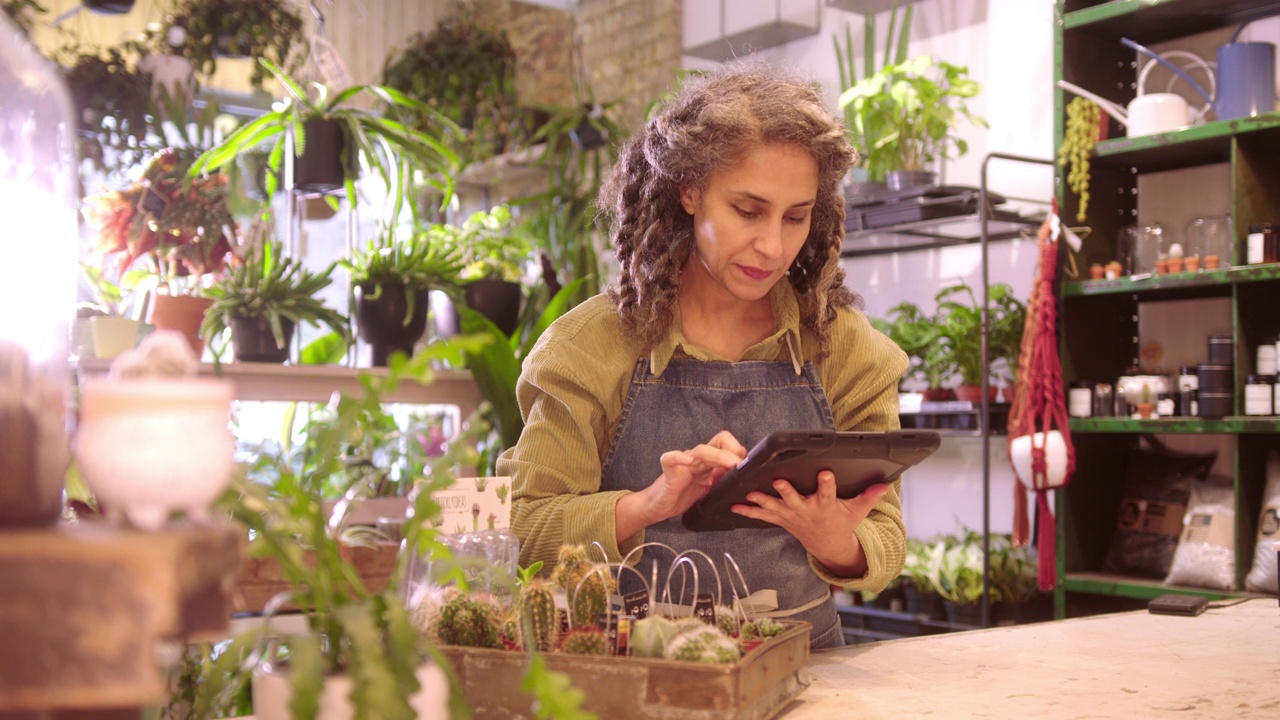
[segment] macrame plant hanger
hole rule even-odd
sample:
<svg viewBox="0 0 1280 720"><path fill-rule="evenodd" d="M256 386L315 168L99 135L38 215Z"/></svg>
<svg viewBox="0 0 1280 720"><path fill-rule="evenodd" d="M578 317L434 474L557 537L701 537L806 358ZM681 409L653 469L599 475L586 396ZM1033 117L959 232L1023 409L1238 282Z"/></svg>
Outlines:
<svg viewBox="0 0 1280 720"><path fill-rule="evenodd" d="M1064 231L1055 199L1050 213L1037 232L1039 262L1031 294L1019 357L1019 370L1008 422L1008 449L1018 482L1015 486L1015 512L1013 534L1015 544L1025 545L1030 535L1024 487L1035 491L1037 504L1038 587L1043 591L1052 590L1056 580L1056 525L1049 499L1049 491L1067 485L1075 466L1075 453L1069 430L1056 331L1057 313L1054 285L1058 266L1059 242ZM1030 470L1019 473L1015 445L1030 443Z"/></svg>

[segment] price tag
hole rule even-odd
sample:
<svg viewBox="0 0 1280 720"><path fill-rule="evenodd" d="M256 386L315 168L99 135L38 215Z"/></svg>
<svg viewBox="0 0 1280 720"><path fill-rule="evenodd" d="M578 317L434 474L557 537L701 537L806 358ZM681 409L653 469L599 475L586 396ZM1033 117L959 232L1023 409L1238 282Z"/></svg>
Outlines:
<svg viewBox="0 0 1280 720"><path fill-rule="evenodd" d="M715 626L716 622L714 603L713 596L708 593L696 595L694 606L694 615L705 623Z"/></svg>
<svg viewBox="0 0 1280 720"><path fill-rule="evenodd" d="M649 595L647 590L641 589L625 595L623 598L624 615L634 616L636 620L646 618L649 608Z"/></svg>

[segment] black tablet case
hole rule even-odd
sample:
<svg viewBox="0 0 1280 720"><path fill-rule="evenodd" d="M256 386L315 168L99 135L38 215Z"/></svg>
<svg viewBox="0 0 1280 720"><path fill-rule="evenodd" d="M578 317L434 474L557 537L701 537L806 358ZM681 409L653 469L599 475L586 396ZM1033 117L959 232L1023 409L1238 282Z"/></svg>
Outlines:
<svg viewBox="0 0 1280 720"><path fill-rule="evenodd" d="M817 491L817 474L823 470L833 470L837 479L837 496L846 499L856 496L873 484L892 481L908 468L926 459L940 447L940 437L937 432L922 430L900 430L884 432L843 432L824 430L790 430L775 432L759 442L738 466L722 476L706 497L683 515L682 522L687 529L699 531L726 530L741 528L772 528L777 526L733 513L730 508L736 504L749 504L744 498L749 492L757 491L780 496L771 484L777 479L787 479L801 495L810 495Z"/></svg>

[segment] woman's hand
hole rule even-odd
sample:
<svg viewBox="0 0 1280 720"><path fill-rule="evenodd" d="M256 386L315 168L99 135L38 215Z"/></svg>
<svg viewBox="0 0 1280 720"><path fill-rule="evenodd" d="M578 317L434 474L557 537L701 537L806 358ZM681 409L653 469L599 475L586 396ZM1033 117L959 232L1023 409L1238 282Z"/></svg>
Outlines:
<svg viewBox="0 0 1280 720"><path fill-rule="evenodd" d="M786 530L800 541L807 551L836 576L848 578L862 577L867 571L866 555L853 532L890 488L887 484L875 484L854 498L841 499L836 496L836 482L833 472L825 471L818 474L818 490L811 496L801 496L787 480L774 480L773 487L782 496L777 499L766 493L754 492L746 496L753 505L735 505L731 508L736 514L774 524Z"/></svg>
<svg viewBox="0 0 1280 720"><path fill-rule="evenodd" d="M617 529L617 538L620 543L646 527L683 513L706 495L717 480L746 456L747 450L727 431L722 431L710 440L691 449L665 452L661 457L662 474L645 490L625 496L619 500L615 514Z"/></svg>

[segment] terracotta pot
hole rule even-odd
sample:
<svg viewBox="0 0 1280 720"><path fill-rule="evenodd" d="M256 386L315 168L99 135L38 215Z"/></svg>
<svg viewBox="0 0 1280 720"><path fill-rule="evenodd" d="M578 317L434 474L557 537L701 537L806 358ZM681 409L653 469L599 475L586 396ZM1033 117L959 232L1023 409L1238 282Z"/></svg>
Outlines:
<svg viewBox="0 0 1280 720"><path fill-rule="evenodd" d="M1185 258L1184 267L1186 271L1194 272L1200 270L1200 258L1197 256L1193 256Z"/></svg>
<svg viewBox="0 0 1280 720"><path fill-rule="evenodd" d="M923 391L924 402L940 402L955 399L955 395L954 391L948 388L928 388Z"/></svg>
<svg viewBox="0 0 1280 720"><path fill-rule="evenodd" d="M1154 408L1154 404L1150 403L1140 403L1142 402L1136 404L1137 411L1140 417L1144 419L1149 418L1152 416Z"/></svg>
<svg viewBox="0 0 1280 720"><path fill-rule="evenodd" d="M1090 264L1089 273L1090 279L1103 279L1105 276L1105 267L1099 263Z"/></svg>
<svg viewBox="0 0 1280 720"><path fill-rule="evenodd" d="M963 401L968 401L976 405L980 403L982 395L981 386L977 385L968 385L962 384L956 388L956 399ZM988 394L989 402L996 402L998 387L990 386L988 389Z"/></svg>
<svg viewBox="0 0 1280 720"><path fill-rule="evenodd" d="M212 299L186 295L153 294L148 311L147 322L159 330L171 330L182 334L198 358L202 356L204 348L204 342L199 333L204 317L205 311L212 305Z"/></svg>
<svg viewBox="0 0 1280 720"><path fill-rule="evenodd" d="M1167 262L1168 272L1171 273L1179 273L1183 271L1184 265L1184 258L1169 258Z"/></svg>

